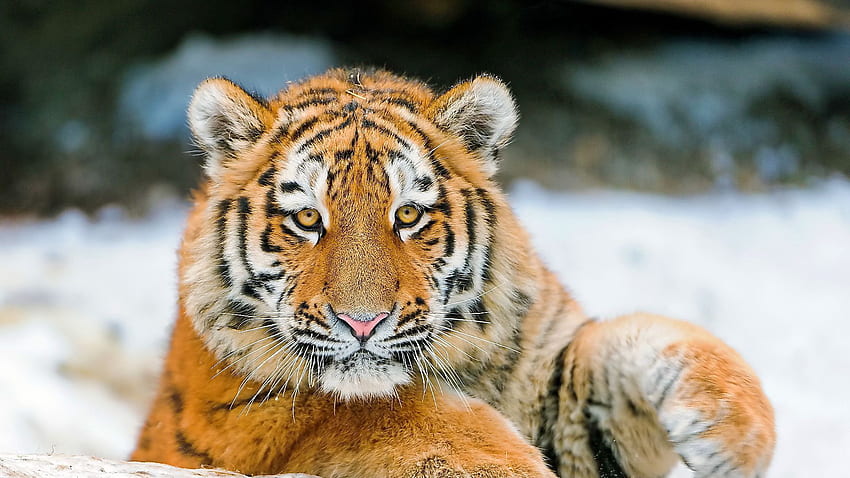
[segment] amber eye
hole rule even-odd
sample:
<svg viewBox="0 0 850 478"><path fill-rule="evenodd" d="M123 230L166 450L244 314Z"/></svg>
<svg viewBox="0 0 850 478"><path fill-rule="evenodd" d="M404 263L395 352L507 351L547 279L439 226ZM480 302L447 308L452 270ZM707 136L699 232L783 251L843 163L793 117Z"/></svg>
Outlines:
<svg viewBox="0 0 850 478"><path fill-rule="evenodd" d="M316 231L320 225L320 213L315 209L310 208L308 209L303 209L297 212L293 217L296 224L301 228L308 231Z"/></svg>
<svg viewBox="0 0 850 478"><path fill-rule="evenodd" d="M410 227L417 223L421 216L421 210L415 206L410 204L403 205L397 209L395 215L397 227Z"/></svg>

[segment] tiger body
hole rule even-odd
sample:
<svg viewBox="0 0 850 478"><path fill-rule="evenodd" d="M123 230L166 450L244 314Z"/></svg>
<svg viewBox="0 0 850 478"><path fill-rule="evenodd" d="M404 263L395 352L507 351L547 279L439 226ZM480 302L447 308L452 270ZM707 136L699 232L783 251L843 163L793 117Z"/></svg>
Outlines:
<svg viewBox="0 0 850 478"><path fill-rule="evenodd" d="M590 320L533 252L529 240L492 177L518 117L510 94L499 80L485 76L460 84L439 96L423 84L386 73L336 70L289 86L272 100L259 100L225 79L208 80L197 89L189 109L190 126L207 159L208 183L197 193L180 252L180 308L157 397L132 458L189 467L216 466L251 474L302 472L326 477L489 476L664 476L680 457L700 476L759 476L768 466L774 443L772 411L753 372L733 350L698 327L658 316L632 315L605 322Z"/></svg>

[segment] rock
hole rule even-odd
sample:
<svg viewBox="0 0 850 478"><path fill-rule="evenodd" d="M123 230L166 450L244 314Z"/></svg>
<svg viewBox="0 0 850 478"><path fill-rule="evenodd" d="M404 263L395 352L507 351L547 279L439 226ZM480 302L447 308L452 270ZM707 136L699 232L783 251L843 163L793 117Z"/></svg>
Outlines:
<svg viewBox="0 0 850 478"><path fill-rule="evenodd" d="M156 463L127 462L84 456L60 455L8 455L0 454L0 475L9 478L76 478L99 477L124 478L245 478L245 475L218 469L184 469ZM311 475L295 473L293 474L267 475L264 478L319 478Z"/></svg>

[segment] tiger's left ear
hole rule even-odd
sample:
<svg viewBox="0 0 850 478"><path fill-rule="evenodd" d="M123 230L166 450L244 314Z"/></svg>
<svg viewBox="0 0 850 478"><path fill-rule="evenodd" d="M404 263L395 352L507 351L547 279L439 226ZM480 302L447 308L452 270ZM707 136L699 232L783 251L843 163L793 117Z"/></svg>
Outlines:
<svg viewBox="0 0 850 478"><path fill-rule="evenodd" d="M188 122L196 142L204 152L206 157L205 171L211 179L217 180L226 169L237 165L241 154L254 145L260 137L271 125L274 120L273 114L263 102L250 94L237 84L224 78L212 78L204 81L195 90L188 109Z"/></svg>
<svg viewBox="0 0 850 478"><path fill-rule="evenodd" d="M499 152L509 143L518 119L518 112L512 96L506 85L495 76L483 75L472 80L458 84L433 102L428 111L429 116L436 125L458 136L470 152L476 155L482 160L484 171L488 176L492 176L498 168Z"/></svg>

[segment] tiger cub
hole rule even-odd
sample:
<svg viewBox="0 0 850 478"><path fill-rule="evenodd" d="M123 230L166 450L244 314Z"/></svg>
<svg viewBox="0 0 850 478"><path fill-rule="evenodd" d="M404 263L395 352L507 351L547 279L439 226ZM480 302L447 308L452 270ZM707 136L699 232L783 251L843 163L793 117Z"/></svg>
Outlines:
<svg viewBox="0 0 850 478"><path fill-rule="evenodd" d="M189 467L215 466L250 474L301 472L326 477L664 477L680 458L699 476L762 477L771 459L775 438L772 409L754 373L732 349L699 327L659 316L631 315L604 322L589 319L536 255L493 176L519 116L510 92L498 78L482 75L438 94L422 83L385 72L335 69L287 87L271 99L256 98L225 78L208 79L195 90L188 113L190 127L206 158L206 183L197 191L179 254L179 312L157 396L131 458Z"/></svg>

